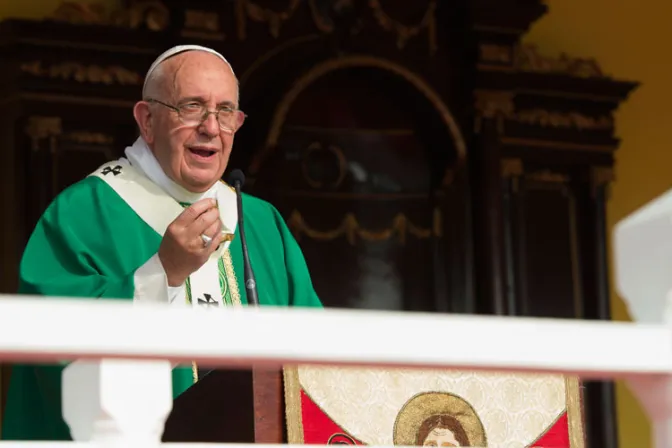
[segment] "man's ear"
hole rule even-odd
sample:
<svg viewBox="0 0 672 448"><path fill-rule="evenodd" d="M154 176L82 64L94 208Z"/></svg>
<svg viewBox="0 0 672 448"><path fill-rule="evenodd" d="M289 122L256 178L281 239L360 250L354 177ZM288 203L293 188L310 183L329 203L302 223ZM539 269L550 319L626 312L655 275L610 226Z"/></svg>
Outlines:
<svg viewBox="0 0 672 448"><path fill-rule="evenodd" d="M148 103L144 101L138 101L133 108L133 114L142 138L149 144L153 143L154 136L151 117L150 107Z"/></svg>

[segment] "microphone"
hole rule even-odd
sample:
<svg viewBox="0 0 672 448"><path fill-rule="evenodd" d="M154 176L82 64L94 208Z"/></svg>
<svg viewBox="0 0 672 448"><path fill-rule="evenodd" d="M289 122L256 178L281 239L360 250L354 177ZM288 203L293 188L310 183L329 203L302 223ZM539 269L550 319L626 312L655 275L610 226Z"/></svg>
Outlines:
<svg viewBox="0 0 672 448"><path fill-rule="evenodd" d="M249 305L258 306L259 304L255 277L251 266L244 230L244 218L243 214L241 190L245 182L245 174L239 169L234 169L229 176L229 183L235 188L237 200L238 225L242 248L244 265L244 280L246 293Z"/></svg>

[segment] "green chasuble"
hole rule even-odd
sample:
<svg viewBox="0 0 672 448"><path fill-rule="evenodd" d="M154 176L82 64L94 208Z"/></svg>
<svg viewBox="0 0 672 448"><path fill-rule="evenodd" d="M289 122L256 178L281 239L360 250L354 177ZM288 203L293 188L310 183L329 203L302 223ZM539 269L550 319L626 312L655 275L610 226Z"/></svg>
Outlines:
<svg viewBox="0 0 672 448"><path fill-rule="evenodd" d="M97 177L89 177L63 191L50 205L38 223L25 250L20 267L20 293L51 296L132 300L134 296L134 272L158 251L161 237L135 213L109 185ZM266 201L242 194L247 243L252 266L256 276L260 306L276 306L321 307L320 302L314 290L302 252L278 211ZM2 430L2 440L71 440L69 430L62 418L61 403L61 375L64 365L15 365L12 371ZM220 262L220 281L224 302L228 304L247 303L242 275L244 271L240 239L237 234ZM173 396L177 397L194 383L193 366L180 366L173 369ZM238 279L237 285L228 285L226 280L231 274Z"/></svg>

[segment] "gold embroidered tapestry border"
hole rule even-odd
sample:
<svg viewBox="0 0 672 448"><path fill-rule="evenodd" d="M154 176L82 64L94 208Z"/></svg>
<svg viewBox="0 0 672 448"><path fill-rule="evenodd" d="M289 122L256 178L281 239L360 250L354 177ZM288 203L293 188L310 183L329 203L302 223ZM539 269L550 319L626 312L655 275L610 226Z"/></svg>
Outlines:
<svg viewBox="0 0 672 448"><path fill-rule="evenodd" d="M389 436L380 437L376 440L368 441L362 428L376 424L370 412L353 419L363 418L367 422L361 422L359 430L350 435L366 443L381 443L394 436L394 444L412 441L402 434L404 422L400 422L403 407L413 407L413 400L424 410L430 401L439 406L439 401L464 402L464 406L451 407L463 411L457 419L470 441L488 444L501 443L503 433L513 431L528 443L530 435L536 439L547 432L566 411L569 430L570 448L585 448L579 377L572 376L548 375L517 375L503 374L499 375L470 372L440 371L437 376L431 371L419 373L422 378L414 380L427 384L420 387L414 386L410 390L405 390L405 394L418 390L400 409L396 404L392 406L397 417L394 422L386 422L383 426L377 425L384 433L391 432ZM321 382L323 375L333 381L339 374L347 375L345 369L301 366L293 366L284 368L284 375L288 444L304 444L304 431L302 417L301 390L326 414L346 431L351 430L348 426L352 424L353 416L343 417L354 412L358 416L357 411L339 407L345 395L338 395L349 387L358 392L352 404L363 408L373 408L388 403L381 403L377 400L388 400L382 395L372 396L367 385L338 386L332 390ZM473 387L475 379L487 385L480 393L482 397L481 403L486 403L492 400L492 393L499 394L499 398L507 405L500 408L490 406L487 410L481 404L474 409L471 404L460 396L460 392L441 386L441 381L431 378L447 374L453 380L464 377L464 387ZM360 371L364 382L374 384L386 375L396 379L390 380L390 384L398 384L406 378L413 377L413 373L368 369ZM511 423L526 419L538 432L530 433L530 429L524 430L520 428L493 428L492 422L503 417ZM528 401L522 401L512 398L527 393L519 387L529 388L527 394L531 396ZM486 430L478 431L484 423L489 426L494 437L490 441ZM540 386L546 390L537 394L536 402L532 394ZM324 399L332 394L336 397L330 403ZM502 408L511 412L508 417L502 414ZM332 413L325 409L324 403L331 408ZM481 416L475 410L483 411ZM317 369L324 369L316 374ZM366 399L365 403L364 407L360 406ZM537 422L529 421L530 417ZM382 411L389 413L390 409ZM469 408L475 412L469 413ZM525 433L528 437L521 437Z"/></svg>

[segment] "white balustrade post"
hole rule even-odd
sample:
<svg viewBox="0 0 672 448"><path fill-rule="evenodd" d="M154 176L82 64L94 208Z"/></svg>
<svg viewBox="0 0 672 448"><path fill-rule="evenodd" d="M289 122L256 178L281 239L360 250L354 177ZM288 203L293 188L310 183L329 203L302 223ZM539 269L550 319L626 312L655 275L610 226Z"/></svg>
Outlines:
<svg viewBox="0 0 672 448"><path fill-rule="evenodd" d="M634 321L645 324L656 324L663 323L672 329L672 277L669 272L672 265L672 188L620 221L614 229L614 245L615 277L617 289L623 298ZM667 448L672 446L672 370L654 376L633 378L628 381L628 385L637 397L651 420L655 446L659 448ZM661 341L657 347L669 347L671 341Z"/></svg>
<svg viewBox="0 0 672 448"><path fill-rule="evenodd" d="M139 447L148 448L160 445L165 422L172 408L172 369L169 361L140 361L104 359L95 361L83 360L73 362L64 369L62 381L62 410L64 419L69 426L73 440L77 442L97 442L106 447Z"/></svg>
<svg viewBox="0 0 672 448"><path fill-rule="evenodd" d="M672 371L668 374L652 376L644 376L628 380L627 383L631 390L638 399L651 421L654 447L659 448L667 448L672 447ZM672 289L667 294L663 303L664 309L662 314L663 320L666 324L672 327Z"/></svg>
<svg viewBox="0 0 672 448"><path fill-rule="evenodd" d="M645 376L636 379L632 379L627 382L629 387L640 403L651 420L653 445L656 448L668 448L672 446L672 376L668 375L663 375L659 376Z"/></svg>

